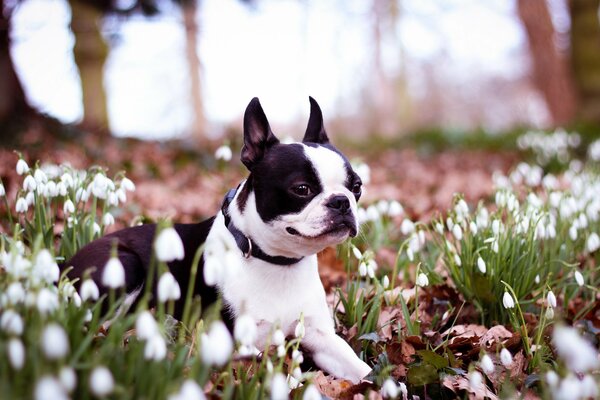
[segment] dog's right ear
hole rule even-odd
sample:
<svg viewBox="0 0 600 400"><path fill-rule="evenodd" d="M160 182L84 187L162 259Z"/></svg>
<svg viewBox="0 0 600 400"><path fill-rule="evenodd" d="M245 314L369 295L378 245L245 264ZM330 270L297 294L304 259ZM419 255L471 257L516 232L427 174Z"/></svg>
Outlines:
<svg viewBox="0 0 600 400"><path fill-rule="evenodd" d="M250 102L246 109L244 116L244 145L241 151L241 161L250 171L256 163L261 160L267 150L272 146L280 142L272 132L265 114L257 97L255 97Z"/></svg>

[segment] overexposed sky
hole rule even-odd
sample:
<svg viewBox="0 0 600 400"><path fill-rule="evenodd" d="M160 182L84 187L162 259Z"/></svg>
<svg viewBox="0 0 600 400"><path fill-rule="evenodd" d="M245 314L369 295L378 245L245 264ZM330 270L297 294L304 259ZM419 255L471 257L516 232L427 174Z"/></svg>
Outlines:
<svg viewBox="0 0 600 400"><path fill-rule="evenodd" d="M213 126L236 123L251 97L259 97L273 125L289 126L297 122L305 123L308 113L308 95L316 97L327 116L352 113L370 80L373 52L371 3L359 0L260 0L251 8L235 0L203 0L199 13L199 54L202 65L202 88L206 116ZM111 127L117 134L166 138L185 134L192 118L183 28L179 11L167 1L162 16L149 19L138 17L124 23L114 19L107 20L104 26L111 49L105 72ZM407 57L417 60L427 60L444 53L452 63L439 67L448 69L448 75L466 79L473 74L515 77L523 73L523 66L511 61L524 42L524 34L514 11L514 1L492 0L484 2L473 0L402 0L402 15L393 37L389 37L382 43L384 67L391 75L403 62L397 47L400 42ZM13 45L12 54L28 96L36 106L66 122L76 121L82 117L81 93L77 71L72 56L73 36L68 29L70 11L66 0L26 0L14 15Z"/></svg>

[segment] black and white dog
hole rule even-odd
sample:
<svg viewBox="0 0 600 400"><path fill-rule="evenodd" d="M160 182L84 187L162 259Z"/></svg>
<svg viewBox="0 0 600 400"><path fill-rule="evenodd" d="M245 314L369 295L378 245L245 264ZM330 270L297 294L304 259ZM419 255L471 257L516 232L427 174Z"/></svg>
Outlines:
<svg viewBox="0 0 600 400"><path fill-rule="evenodd" d="M334 376L358 382L372 370L358 357L347 343L335 333L333 320L319 276L316 253L329 246L339 244L358 231L356 211L362 183L346 158L330 143L324 127L321 110L315 100L310 97L311 109L308 125L302 143L281 144L273 133L258 99L254 98L249 104L244 115L244 144L240 158L250 172L249 177L225 198L222 209L215 217L197 224L178 224L174 226L184 243L185 259L169 263L169 268L182 288L187 288L194 255L201 244L221 241L229 244L239 259L232 263L212 287L203 278L204 256L201 262L194 291L202 298L203 307L213 302L221 295L230 324L240 315L248 314L257 322L258 333L257 348L263 348L274 326L279 326L287 337L293 335L301 314L304 319L305 334L302 340L303 349L309 352L316 365ZM91 275L103 292L107 291L101 284L102 268L109 259L114 242L118 242L118 256L126 271L126 293L138 293L145 282L151 256L155 225L143 225L114 232L83 247L66 265L74 267L68 276L81 278L91 266L100 266ZM183 298L176 305L176 317L181 315Z"/></svg>

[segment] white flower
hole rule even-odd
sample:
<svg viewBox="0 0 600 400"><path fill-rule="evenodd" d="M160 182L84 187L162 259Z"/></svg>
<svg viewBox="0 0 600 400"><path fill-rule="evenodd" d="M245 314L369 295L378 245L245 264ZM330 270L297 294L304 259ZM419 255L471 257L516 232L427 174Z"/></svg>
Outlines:
<svg viewBox="0 0 600 400"><path fill-rule="evenodd" d="M47 249L41 249L38 254L33 268L33 273L34 277L45 282L50 284L58 281L60 274L60 270L54 258L51 254Z"/></svg>
<svg viewBox="0 0 600 400"><path fill-rule="evenodd" d="M503 306L508 309L510 308L514 308L515 306L515 302L513 298L509 293L508 291L505 291L503 296L502 303L503 301Z"/></svg>
<svg viewBox="0 0 600 400"><path fill-rule="evenodd" d="M62 367L59 373L59 379L62 385L66 391L70 393L76 388L77 382L77 376L73 368L67 367Z"/></svg>
<svg viewBox="0 0 600 400"><path fill-rule="evenodd" d="M39 292L35 300L37 309L42 315L46 315L51 313L58 309L59 301L58 294L54 291L47 288L42 288Z"/></svg>
<svg viewBox="0 0 600 400"><path fill-rule="evenodd" d="M163 303L170 300L178 300L181 296L181 291L178 283L170 272L166 272L159 278L157 290L159 302Z"/></svg>
<svg viewBox="0 0 600 400"><path fill-rule="evenodd" d="M577 237L578 237L578 233L577 228L575 225L572 225L569 229L569 235L572 241L576 241Z"/></svg>
<svg viewBox="0 0 600 400"><path fill-rule="evenodd" d="M24 323L22 317L16 312L10 309L5 310L0 318L0 329L8 334L20 336L23 332L24 328Z"/></svg>
<svg viewBox="0 0 600 400"><path fill-rule="evenodd" d="M427 275L423 273L419 273L419 274L416 279L416 285L422 287L424 287L428 286L429 282Z"/></svg>
<svg viewBox="0 0 600 400"><path fill-rule="evenodd" d="M114 379L111 373L105 366L95 367L90 375L89 384L91 391L95 396L100 397L104 397L112 393L114 389Z"/></svg>
<svg viewBox="0 0 600 400"><path fill-rule="evenodd" d="M414 232L415 228L415 224L409 219L405 218L402 222L400 227L402 234L407 235Z"/></svg>
<svg viewBox="0 0 600 400"><path fill-rule="evenodd" d="M485 274L486 272L486 265L484 261L481 257L478 257L477 262L477 266L479 270L482 274Z"/></svg>
<svg viewBox="0 0 600 400"><path fill-rule="evenodd" d="M586 248L589 253L592 253L596 251L600 248L600 238L596 232L593 232L588 238L586 242Z"/></svg>
<svg viewBox="0 0 600 400"><path fill-rule="evenodd" d="M550 370L546 372L545 377L546 381L551 388L555 388L558 384L560 379L558 375L555 371L551 370Z"/></svg>
<svg viewBox="0 0 600 400"><path fill-rule="evenodd" d="M288 398L289 388L285 376L281 373L277 372L272 378L270 382L270 400L287 400Z"/></svg>
<svg viewBox="0 0 600 400"><path fill-rule="evenodd" d="M388 399L394 399L398 396L399 392L399 389L395 382L390 378L387 378L384 382L381 388L380 392L382 397Z"/></svg>
<svg viewBox="0 0 600 400"><path fill-rule="evenodd" d="M552 341L556 349L558 355L566 364L570 371L581 373L594 370L600 366L600 362L598 356L598 352L589 342L582 338L578 332L574 328L563 326L556 326L553 333L553 337Z"/></svg>
<svg viewBox="0 0 600 400"><path fill-rule="evenodd" d="M139 338L143 340L147 340L159 334L158 324L152 315L149 311L145 310L140 313L137 318L135 324L136 334Z"/></svg>
<svg viewBox="0 0 600 400"><path fill-rule="evenodd" d="M194 381L188 378L182 385L177 393L173 394L168 397L168 400L205 400L206 397L201 387Z"/></svg>
<svg viewBox="0 0 600 400"><path fill-rule="evenodd" d="M46 185L44 189L44 196L48 198L53 198L57 196L58 196L58 189L55 182L51 181L46 184Z"/></svg>
<svg viewBox="0 0 600 400"><path fill-rule="evenodd" d="M205 364L220 367L224 366L228 362L233 350L233 341L229 332L223 322L219 321L214 321L211 326L208 333L203 333L201 337L201 355L202 359Z"/></svg>
<svg viewBox="0 0 600 400"><path fill-rule="evenodd" d="M65 331L62 327L56 323L50 323L43 329L41 337L41 347L43 352L47 359L52 360L57 360L65 357L69 351L69 340Z"/></svg>
<svg viewBox="0 0 600 400"><path fill-rule="evenodd" d="M147 340L144 351L144 356L146 360L150 360L159 361L163 360L166 356L167 350L165 341L160 334L157 333Z"/></svg>
<svg viewBox="0 0 600 400"><path fill-rule="evenodd" d="M123 189L127 191L134 192L136 188L134 183L129 178L125 177L123 177L120 183L120 185Z"/></svg>
<svg viewBox="0 0 600 400"><path fill-rule="evenodd" d="M68 396L65 390L59 381L54 377L48 376L44 376L37 381L35 386L34 395L34 400L67 400Z"/></svg>
<svg viewBox="0 0 600 400"><path fill-rule="evenodd" d="M374 278L375 276L375 271L377 270L378 266L376 261L372 259L370 259L366 262L367 274L370 278Z"/></svg>
<svg viewBox="0 0 600 400"><path fill-rule="evenodd" d="M61 183L63 183L66 188L70 188L74 186L74 183L73 178L71 174L67 172L63 173L60 179Z"/></svg>
<svg viewBox="0 0 600 400"><path fill-rule="evenodd" d="M546 319L550 320L554 318L555 314L554 312L554 308L552 307L548 307L547 309L546 307L545 315Z"/></svg>
<svg viewBox="0 0 600 400"><path fill-rule="evenodd" d="M454 224L454 225L452 228L452 233L455 238L459 241L462 240L463 236L463 234L461 226L458 224Z"/></svg>
<svg viewBox="0 0 600 400"><path fill-rule="evenodd" d="M478 227L476 223L473 221L471 221L469 225L470 230L472 235L477 235L478 231Z"/></svg>
<svg viewBox="0 0 600 400"><path fill-rule="evenodd" d="M230 161L232 157L232 152L231 148L227 145L223 145L216 149L216 150L214 155L217 160Z"/></svg>
<svg viewBox="0 0 600 400"><path fill-rule="evenodd" d="M305 326L302 320L300 320L296 325L294 334L296 338L303 338L305 335Z"/></svg>
<svg viewBox="0 0 600 400"><path fill-rule="evenodd" d="M63 211L65 215L67 215L71 214L75 211L75 207L74 204L71 199L67 199L63 205Z"/></svg>
<svg viewBox="0 0 600 400"><path fill-rule="evenodd" d="M540 282L540 276L541 275L537 274L534 279L534 282L537 284L541 283Z"/></svg>
<svg viewBox="0 0 600 400"><path fill-rule="evenodd" d="M100 234L101 230L101 229L100 225L96 222L94 222L93 227L93 231L95 235L96 235Z"/></svg>
<svg viewBox="0 0 600 400"><path fill-rule="evenodd" d="M278 346L283 345L285 342L285 334L280 329L276 329L272 336L272 341L273 345Z"/></svg>
<svg viewBox="0 0 600 400"><path fill-rule="evenodd" d="M462 264L461 258L460 258L458 254L454 253L454 260L457 266L461 266Z"/></svg>
<svg viewBox="0 0 600 400"><path fill-rule="evenodd" d="M11 365L14 370L21 370L24 365L25 361L25 348L22 341L16 338L11 338L8 342L7 349L9 361Z"/></svg>
<svg viewBox="0 0 600 400"><path fill-rule="evenodd" d="M388 289L388 288L390 284L389 276L385 275L382 280L382 285L384 289Z"/></svg>
<svg viewBox="0 0 600 400"><path fill-rule="evenodd" d="M79 290L80 296L83 301L91 300L96 301L99 297L99 289L95 282L91 279L87 279L82 282Z"/></svg>
<svg viewBox="0 0 600 400"><path fill-rule="evenodd" d="M435 225L435 229L438 234L443 235L444 233L444 225L438 222Z"/></svg>
<svg viewBox="0 0 600 400"><path fill-rule="evenodd" d="M181 239L173 227L162 229L156 239L154 246L157 258L160 261L168 262L176 259L181 261L184 257L184 248Z"/></svg>
<svg viewBox="0 0 600 400"><path fill-rule="evenodd" d="M28 192L26 196L25 195L25 199L27 206L32 206L35 202L35 196L34 192Z"/></svg>
<svg viewBox="0 0 600 400"><path fill-rule="evenodd" d="M480 365L485 374L488 375L492 374L494 371L494 364L491 358L488 354L484 354L481 359L480 361Z"/></svg>
<svg viewBox="0 0 600 400"><path fill-rule="evenodd" d="M547 294L547 300L550 307L555 308L556 308L557 304L557 300L553 292L553 291L550 290Z"/></svg>
<svg viewBox="0 0 600 400"><path fill-rule="evenodd" d="M35 180L38 184L44 184L49 181L48 180L47 176L44 171L40 169L36 169L34 172L34 176Z"/></svg>
<svg viewBox="0 0 600 400"><path fill-rule="evenodd" d="M309 384L305 389L303 395L302 400L321 400L322 396L318 389L313 384Z"/></svg>
<svg viewBox="0 0 600 400"><path fill-rule="evenodd" d="M21 303L25 301L26 295L25 289L21 283L17 281L10 284L6 290L6 298L9 304L16 305Z"/></svg>
<svg viewBox="0 0 600 400"><path fill-rule="evenodd" d="M412 248L412 247L409 246L406 251L407 252L407 256L409 260L409 261L413 262L414 260L414 252Z"/></svg>
<svg viewBox="0 0 600 400"><path fill-rule="evenodd" d="M110 212L108 212L103 216L102 221L104 226L109 226L114 224L115 222L115 220L113 216Z"/></svg>
<svg viewBox="0 0 600 400"><path fill-rule="evenodd" d="M370 183L371 177L370 168L367 163L363 163L361 162L354 166L353 168L356 173L360 178L363 184L366 185Z"/></svg>
<svg viewBox="0 0 600 400"><path fill-rule="evenodd" d="M23 213L27 212L28 208L28 204L26 200L22 197L19 197L16 202L15 209L17 213Z"/></svg>
<svg viewBox="0 0 600 400"><path fill-rule="evenodd" d="M26 176L23 182L23 187L24 191L31 192L35 191L37 187L37 183L35 179L35 178L30 175Z"/></svg>
<svg viewBox="0 0 600 400"><path fill-rule="evenodd" d="M357 260L361 260L363 256L363 255L359 249L357 247L353 246L352 247L352 251L354 256Z"/></svg>
<svg viewBox="0 0 600 400"><path fill-rule="evenodd" d="M29 172L29 167L25 160L21 159L20 158L17 162L16 167L16 171L18 175L22 175L28 172Z"/></svg>
<svg viewBox="0 0 600 400"><path fill-rule="evenodd" d="M294 349L292 353L292 359L294 362L294 363L298 365L303 363L304 362L304 358L302 352L296 349Z"/></svg>
<svg viewBox="0 0 600 400"><path fill-rule="evenodd" d="M256 324L253 318L249 314L244 314L236 319L234 329L234 337L237 342L244 346L250 346L254 345L257 335L257 329Z"/></svg>
<svg viewBox="0 0 600 400"><path fill-rule="evenodd" d="M483 386L483 377L479 371L474 370L468 374L469 385L471 390L475 392L478 392Z"/></svg>
<svg viewBox="0 0 600 400"><path fill-rule="evenodd" d="M505 348L503 348L500 353L500 358L501 362L505 368L509 368L512 364L513 363L513 359L511 354L510 351Z"/></svg>
<svg viewBox="0 0 600 400"><path fill-rule="evenodd" d="M389 203L388 211L387 212L390 217L394 217L402 215L404 211L402 206L398 201L394 200Z"/></svg>
<svg viewBox="0 0 600 400"><path fill-rule="evenodd" d="M102 275L102 284L109 288L115 289L125 285L125 272L122 264L119 259L115 257L111 257L106 264L103 270Z"/></svg>
<svg viewBox="0 0 600 400"><path fill-rule="evenodd" d="M367 264L364 262L360 262L359 265L359 274L361 277L365 277L367 274Z"/></svg>
<svg viewBox="0 0 600 400"><path fill-rule="evenodd" d="M91 188L91 191L94 196L100 199L106 199L108 195L109 191L113 190L115 189L114 184L111 179L110 179L101 173L97 173L94 177L92 182L88 188Z"/></svg>
<svg viewBox="0 0 600 400"><path fill-rule="evenodd" d="M574 276L576 281L579 286L583 286L585 282L584 279L584 278L580 271L576 270L578 271L575 271Z"/></svg>
<svg viewBox="0 0 600 400"><path fill-rule="evenodd" d="M3 185L1 181L0 184L0 197L2 197L6 195L6 193L4 185Z"/></svg>

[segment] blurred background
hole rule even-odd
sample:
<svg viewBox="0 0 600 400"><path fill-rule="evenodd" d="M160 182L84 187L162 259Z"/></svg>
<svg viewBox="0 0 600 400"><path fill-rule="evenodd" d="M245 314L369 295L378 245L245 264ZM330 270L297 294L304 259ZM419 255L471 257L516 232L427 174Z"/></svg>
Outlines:
<svg viewBox="0 0 600 400"><path fill-rule="evenodd" d="M372 135L391 137L437 128L447 132L482 130L491 135L523 127L543 128L600 124L600 45L599 0L244 0L2 0L0 24L0 140L7 144L37 120L51 130L75 127L79 130L146 139L178 139L199 144L240 129L244 109L251 97L259 96L276 134L299 136L308 119L309 94L320 102L330 132L359 139Z"/></svg>

